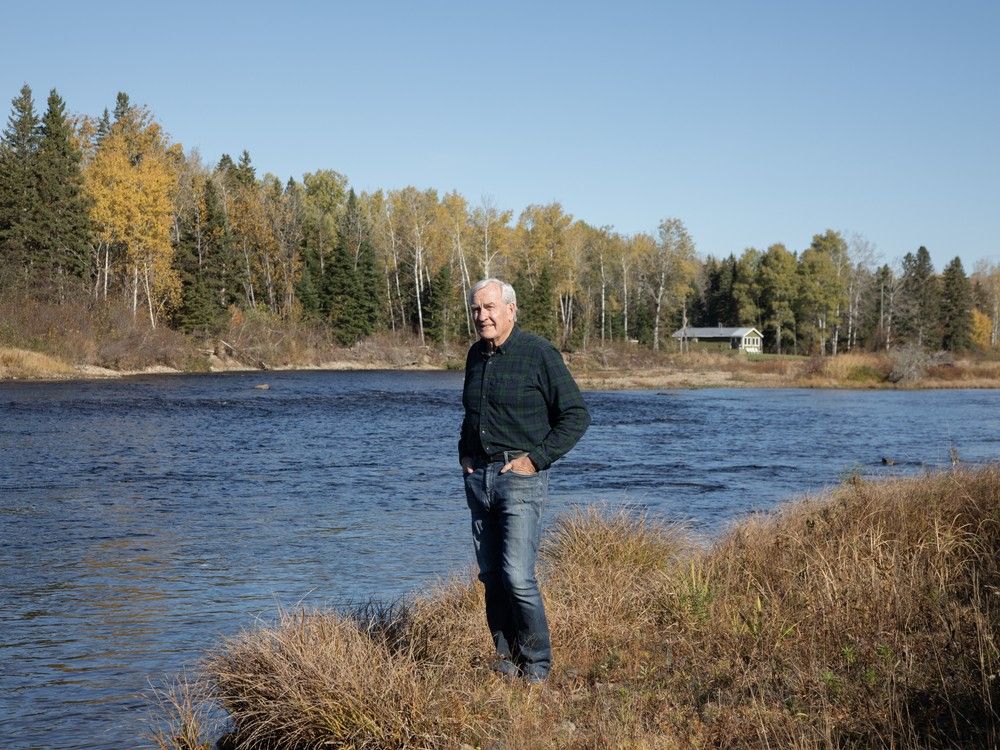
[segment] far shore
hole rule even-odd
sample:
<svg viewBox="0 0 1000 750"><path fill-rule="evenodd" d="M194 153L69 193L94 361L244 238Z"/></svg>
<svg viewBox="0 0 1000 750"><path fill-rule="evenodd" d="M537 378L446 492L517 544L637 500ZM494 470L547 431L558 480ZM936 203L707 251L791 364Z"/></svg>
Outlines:
<svg viewBox="0 0 1000 750"><path fill-rule="evenodd" d="M938 362L929 354L924 361L909 365L909 372L898 374L899 364L886 354L845 354L823 357L788 357L718 353L656 354L649 352L601 349L564 355L581 389L593 391L724 388L915 389L1000 389L1000 361L961 359ZM0 382L81 381L152 375L236 372L259 373L294 371L441 371L461 369L457 349L445 350L410 345L359 350L346 348L342 357L330 360L249 364L246 360L210 352L186 368L157 363L128 369L69 362L40 352L0 347Z"/></svg>

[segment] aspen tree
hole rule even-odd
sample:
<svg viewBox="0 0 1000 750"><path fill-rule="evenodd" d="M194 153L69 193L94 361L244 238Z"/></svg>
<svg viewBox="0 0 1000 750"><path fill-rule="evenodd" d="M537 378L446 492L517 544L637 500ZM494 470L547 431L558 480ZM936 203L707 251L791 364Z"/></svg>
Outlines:
<svg viewBox="0 0 1000 750"><path fill-rule="evenodd" d="M174 249L171 239L174 211L172 199L177 187L176 160L179 153L178 147L170 147L160 127L144 109L132 107L119 95L116 118L108 134L99 144L94 157L85 171L85 184L92 199L91 217L99 240L105 248L104 281L103 290L106 297L111 272L117 273L123 289L127 291L134 317L138 312L140 294L144 299L151 326L155 327L159 314L179 301L180 281L173 264ZM113 248L117 251L115 262L120 267L112 269L111 253Z"/></svg>
<svg viewBox="0 0 1000 750"><path fill-rule="evenodd" d="M782 351L785 331L793 330L795 323L794 307L797 293L797 260L795 255L787 250L784 245L777 243L770 246L761 259L760 277L762 305L764 312L765 325L774 332L775 351L780 355Z"/></svg>

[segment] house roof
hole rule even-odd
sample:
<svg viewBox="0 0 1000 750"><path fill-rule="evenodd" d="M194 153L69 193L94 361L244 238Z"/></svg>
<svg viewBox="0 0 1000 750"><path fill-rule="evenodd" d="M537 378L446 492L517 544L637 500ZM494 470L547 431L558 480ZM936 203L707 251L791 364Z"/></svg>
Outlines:
<svg viewBox="0 0 1000 750"><path fill-rule="evenodd" d="M696 338L700 339L744 337L752 332L759 336L762 334L753 327L726 328L722 327L686 327L678 330L671 335L675 338Z"/></svg>

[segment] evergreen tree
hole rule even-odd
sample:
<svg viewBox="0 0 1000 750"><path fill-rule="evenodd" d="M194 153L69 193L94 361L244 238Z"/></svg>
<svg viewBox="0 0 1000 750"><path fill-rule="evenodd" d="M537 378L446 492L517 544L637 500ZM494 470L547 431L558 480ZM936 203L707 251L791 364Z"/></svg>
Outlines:
<svg viewBox="0 0 1000 750"><path fill-rule="evenodd" d="M116 102L114 110L114 122L118 122L127 118L130 114L131 106L129 96L124 92L118 92L116 98Z"/></svg>
<svg viewBox="0 0 1000 750"><path fill-rule="evenodd" d="M733 284L736 271L736 260L734 254L720 261L712 260L706 295L706 321L709 326L719 325L724 326L737 325L735 306L733 295Z"/></svg>
<svg viewBox="0 0 1000 750"><path fill-rule="evenodd" d="M942 348L951 351L965 351L972 347L972 310L973 304L972 289L959 257L955 257L944 270L941 281L942 292L940 306L940 324L942 336Z"/></svg>
<svg viewBox="0 0 1000 750"><path fill-rule="evenodd" d="M205 283L203 272L203 229L199 210L195 206L194 210L188 209L180 219L181 232L175 246L174 265L181 283L180 303L173 312L173 324L188 333L206 331L211 321L211 295Z"/></svg>
<svg viewBox="0 0 1000 750"><path fill-rule="evenodd" d="M555 341L558 334L554 286L549 264L544 262L533 285L523 277L519 277L515 285L518 297L518 322L524 329L542 336L551 341Z"/></svg>
<svg viewBox="0 0 1000 750"><path fill-rule="evenodd" d="M375 331L379 323L381 309L378 291L380 282L374 249L366 234L361 244L356 270L360 295L357 306L358 328L359 337L369 336Z"/></svg>
<svg viewBox="0 0 1000 750"><path fill-rule="evenodd" d="M339 241L326 266L326 275L323 295L329 307L327 315L335 339L342 345L354 344L361 336L362 326L358 316L357 302L362 292L357 283L352 254L345 241Z"/></svg>
<svg viewBox="0 0 1000 750"><path fill-rule="evenodd" d="M714 296L717 292L718 278L720 266L718 261L712 256L708 256L701 268L699 291L697 297L697 305L693 307L694 312L692 316L691 325L697 327L716 325L710 313Z"/></svg>
<svg viewBox="0 0 1000 750"><path fill-rule="evenodd" d="M81 169L82 154L74 139L72 129L66 117L64 102L54 88L49 95L36 162L38 199L37 208L38 220L44 231L40 239L39 256L34 260L36 285L55 285L60 299L65 297L67 280L81 280L87 266L87 253L90 236L89 202L83 188L83 177Z"/></svg>
<svg viewBox="0 0 1000 750"><path fill-rule="evenodd" d="M239 281L241 268L222 197L215 179L209 177L205 183L202 199L201 216L204 252L203 275L206 283L212 294L213 308L217 315L239 299Z"/></svg>
<svg viewBox="0 0 1000 750"><path fill-rule="evenodd" d="M377 329L380 315L380 280L375 253L370 237L371 233L360 207L355 191L350 189L340 234L348 240L353 252L356 296L354 313L356 321L355 326L358 338L370 335Z"/></svg>
<svg viewBox="0 0 1000 750"><path fill-rule="evenodd" d="M318 274L318 265L313 262L310 257L304 254L303 263L299 279L296 285L296 296L300 303L304 314L308 318L315 318L321 313L320 289L314 280Z"/></svg>
<svg viewBox="0 0 1000 750"><path fill-rule="evenodd" d="M221 174L225 180L229 180L232 176L233 171L237 168L229 154L223 153L216 167L216 172Z"/></svg>
<svg viewBox="0 0 1000 750"><path fill-rule="evenodd" d="M235 301L238 270L232 240L218 188L212 176L206 176L202 187L201 194L193 216L187 217L176 249L175 264L181 279L181 303L176 311L175 322L184 331L208 334L216 328L227 306Z"/></svg>
<svg viewBox="0 0 1000 750"><path fill-rule="evenodd" d="M426 333L431 340L440 343L446 343L454 337L461 314L461 310L456 305L458 298L455 292L452 275L452 270L450 264L444 264L434 276L432 282L429 286L425 305L426 325Z"/></svg>
<svg viewBox="0 0 1000 750"><path fill-rule="evenodd" d="M252 166L250 154L247 150L243 150L240 157L238 165L234 168L234 176L239 183L245 186L252 186L256 180L256 175L255 168Z"/></svg>
<svg viewBox="0 0 1000 750"><path fill-rule="evenodd" d="M112 125L109 110L105 108L100 119L99 120L94 133L93 145L97 146L110 134Z"/></svg>
<svg viewBox="0 0 1000 750"><path fill-rule="evenodd" d="M209 334L214 328L218 320L217 307L214 303L212 291L201 273L197 272L191 276L187 276L181 271L182 281L181 304L177 310L176 323L179 328L188 333L196 333L204 336Z"/></svg>
<svg viewBox="0 0 1000 750"><path fill-rule="evenodd" d="M39 120L35 114L31 88L25 83L18 97L12 100L12 111L0 142L0 276L9 276L10 282L23 286L29 273L30 261L38 255L42 230L37 216L38 192L36 162L40 138Z"/></svg>
<svg viewBox="0 0 1000 750"><path fill-rule="evenodd" d="M937 349L940 344L939 310L940 306L940 293L938 281L927 249L922 246L914 253L907 253L903 258L900 297L898 308L900 338L927 349Z"/></svg>

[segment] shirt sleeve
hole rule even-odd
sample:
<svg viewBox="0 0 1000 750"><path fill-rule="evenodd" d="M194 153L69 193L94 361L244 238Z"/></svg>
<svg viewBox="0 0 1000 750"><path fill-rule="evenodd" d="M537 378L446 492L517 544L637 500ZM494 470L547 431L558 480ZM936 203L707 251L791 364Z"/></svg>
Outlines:
<svg viewBox="0 0 1000 750"><path fill-rule="evenodd" d="M475 456L478 452L471 443L470 436L471 430L469 411L466 408L460 428L460 433L458 443L458 450L459 462L462 458ZM472 361L472 351L471 347L466 360L465 378L463 384L463 399L468 386L470 374L470 365Z"/></svg>
<svg viewBox="0 0 1000 750"><path fill-rule="evenodd" d="M548 411L550 430L540 444L527 454L539 470L546 469L570 450L580 440L590 423L590 415L579 389L558 351L550 345L542 349L542 362L539 371L539 386L545 395Z"/></svg>

